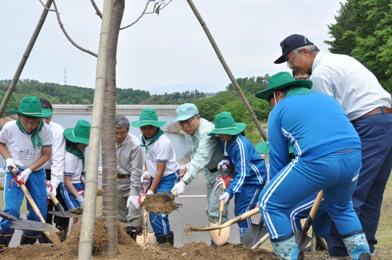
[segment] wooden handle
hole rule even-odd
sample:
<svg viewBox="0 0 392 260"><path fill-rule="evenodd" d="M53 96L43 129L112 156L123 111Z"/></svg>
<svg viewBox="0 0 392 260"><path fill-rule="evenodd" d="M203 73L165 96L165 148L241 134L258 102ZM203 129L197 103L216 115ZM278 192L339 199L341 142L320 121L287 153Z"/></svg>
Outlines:
<svg viewBox="0 0 392 260"><path fill-rule="evenodd" d="M224 210L225 204L224 200L221 200L220 203L219 212L223 212Z"/></svg>
<svg viewBox="0 0 392 260"><path fill-rule="evenodd" d="M26 197L27 200L31 206L35 213L38 217L42 223L46 223L46 222L41 213L38 207L33 199L31 195L24 184L19 184Z"/></svg>
<svg viewBox="0 0 392 260"><path fill-rule="evenodd" d="M320 191L317 195L317 196L313 205L309 214L312 219L314 219L317 213L319 207L322 201L323 197L323 191Z"/></svg>
<svg viewBox="0 0 392 260"><path fill-rule="evenodd" d="M258 207L257 207L253 209L249 211L248 211L237 217L230 220L223 224L224 226L226 223L230 223L229 225L233 224L237 222L241 221L250 217L257 214L260 211Z"/></svg>
<svg viewBox="0 0 392 260"><path fill-rule="evenodd" d="M50 191L49 195L52 201L56 207L60 204L58 200L55 195L51 192Z"/></svg>

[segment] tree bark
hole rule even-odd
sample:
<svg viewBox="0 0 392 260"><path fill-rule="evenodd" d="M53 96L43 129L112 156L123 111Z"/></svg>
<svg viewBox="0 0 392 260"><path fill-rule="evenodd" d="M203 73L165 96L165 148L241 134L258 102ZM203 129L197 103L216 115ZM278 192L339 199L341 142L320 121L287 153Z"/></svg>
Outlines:
<svg viewBox="0 0 392 260"><path fill-rule="evenodd" d="M38 24L37 24L23 55L21 60L10 84L5 94L1 104L0 107L0 117L2 116L5 110L9 100L12 94L16 87L18 81L31 52L34 46L39 34L46 19L49 10L53 2L53 0L47 0L47 1L40 17Z"/></svg>
<svg viewBox="0 0 392 260"><path fill-rule="evenodd" d="M117 47L113 48L113 46L117 46L119 24L118 20L121 20L124 7L124 0L105 0L104 5L100 36L100 40L97 63L96 76L96 82L94 98L93 111L91 127L89 147L89 152L87 160L87 168L85 196L85 202L80 235L78 258L88 260L91 258L96 207L96 195L98 176L98 166L99 160L100 140L102 129L102 122L103 114L105 89L110 79L113 79L113 68L109 70L110 66L115 66L116 60L115 56ZM109 126L114 128L114 125ZM113 56L113 50L115 51Z"/></svg>
<svg viewBox="0 0 392 260"><path fill-rule="evenodd" d="M108 256L113 256L117 255L118 236L117 207L117 169L115 127L116 99L116 58L119 32L124 9L125 0L118 0L114 2L112 13L113 11L113 15L110 33L111 33L109 44L107 48L108 54L107 76L106 80L103 120L102 150L103 174L102 184L103 192L103 211L102 211L108 238L108 248L107 252Z"/></svg>

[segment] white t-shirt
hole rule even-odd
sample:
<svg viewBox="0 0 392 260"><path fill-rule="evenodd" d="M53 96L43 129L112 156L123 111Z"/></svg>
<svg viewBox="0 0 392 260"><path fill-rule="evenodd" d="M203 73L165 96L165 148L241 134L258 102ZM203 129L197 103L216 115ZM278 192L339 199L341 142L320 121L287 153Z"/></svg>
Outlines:
<svg viewBox="0 0 392 260"><path fill-rule="evenodd" d="M0 132L0 142L6 145L10 153L10 155L14 160L18 168L24 169L30 167L41 155L41 147L34 147L31 140L31 135L28 135L22 132L18 127L15 120L14 121L10 121L5 124ZM42 142L42 146L46 147L52 145L52 133L48 126L44 124L39 134ZM42 169L46 165L44 164L36 170Z"/></svg>
<svg viewBox="0 0 392 260"><path fill-rule="evenodd" d="M171 142L169 138L163 133L152 145L148 147L147 152L144 148L145 153L146 163L147 169L151 176L155 178L156 170L156 164L162 162L166 162L166 167L163 176L166 176L176 172L180 168L176 160L176 156Z"/></svg>
<svg viewBox="0 0 392 260"><path fill-rule="evenodd" d="M65 149L65 141L63 133L64 131L63 127L59 124L51 121L48 125L52 132L53 137L52 150L52 157L48 161L45 168L51 170L51 183L56 189L60 182L63 182L64 165Z"/></svg>
<svg viewBox="0 0 392 260"><path fill-rule="evenodd" d="M65 153L64 172L64 176L71 176L72 178L72 183L80 183L82 182L81 177L83 169L83 161L79 158L72 154L72 153L67 152Z"/></svg>
<svg viewBox="0 0 392 260"><path fill-rule="evenodd" d="M321 51L317 54L313 63L311 79L313 83L312 89L334 97L343 108L350 120L356 119L376 108L381 107L391 107L391 96L380 84L374 74L363 65L355 59L346 55L334 54Z"/></svg>

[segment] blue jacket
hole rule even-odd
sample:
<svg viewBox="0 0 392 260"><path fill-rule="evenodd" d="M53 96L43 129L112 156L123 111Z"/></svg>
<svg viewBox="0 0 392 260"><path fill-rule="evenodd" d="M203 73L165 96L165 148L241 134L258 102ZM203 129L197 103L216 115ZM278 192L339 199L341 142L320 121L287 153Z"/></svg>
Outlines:
<svg viewBox="0 0 392 260"><path fill-rule="evenodd" d="M296 88L287 92L285 97L274 107L269 116L268 125L268 132L270 148L270 173L271 179L290 162L289 155L287 149L289 143L293 145L294 149L295 160L300 159L310 161L318 159L335 152L347 149L360 149L361 145L359 137L340 105L333 98L321 93Z"/></svg>
<svg viewBox="0 0 392 260"><path fill-rule="evenodd" d="M257 152L254 147L251 143L244 135L233 136L233 138L227 142L219 142L223 147L225 157L227 157L234 166L234 172L232 177L233 179L226 191L230 194L230 198L233 194L241 192L243 187L249 185L256 185L261 187L266 179L266 169L264 160Z"/></svg>

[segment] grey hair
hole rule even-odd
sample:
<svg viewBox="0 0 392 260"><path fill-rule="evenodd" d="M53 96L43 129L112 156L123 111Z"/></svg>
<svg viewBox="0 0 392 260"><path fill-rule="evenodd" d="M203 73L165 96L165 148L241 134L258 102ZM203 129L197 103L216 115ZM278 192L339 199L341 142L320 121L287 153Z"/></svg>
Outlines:
<svg viewBox="0 0 392 260"><path fill-rule="evenodd" d="M319 48L315 45L309 45L301 47L300 47L294 50L294 53L297 54L302 50L305 49L312 53L318 52L319 50Z"/></svg>
<svg viewBox="0 0 392 260"><path fill-rule="evenodd" d="M115 128L124 128L124 127L128 129L130 128L130 124L128 119L123 115L116 115L115 122Z"/></svg>

